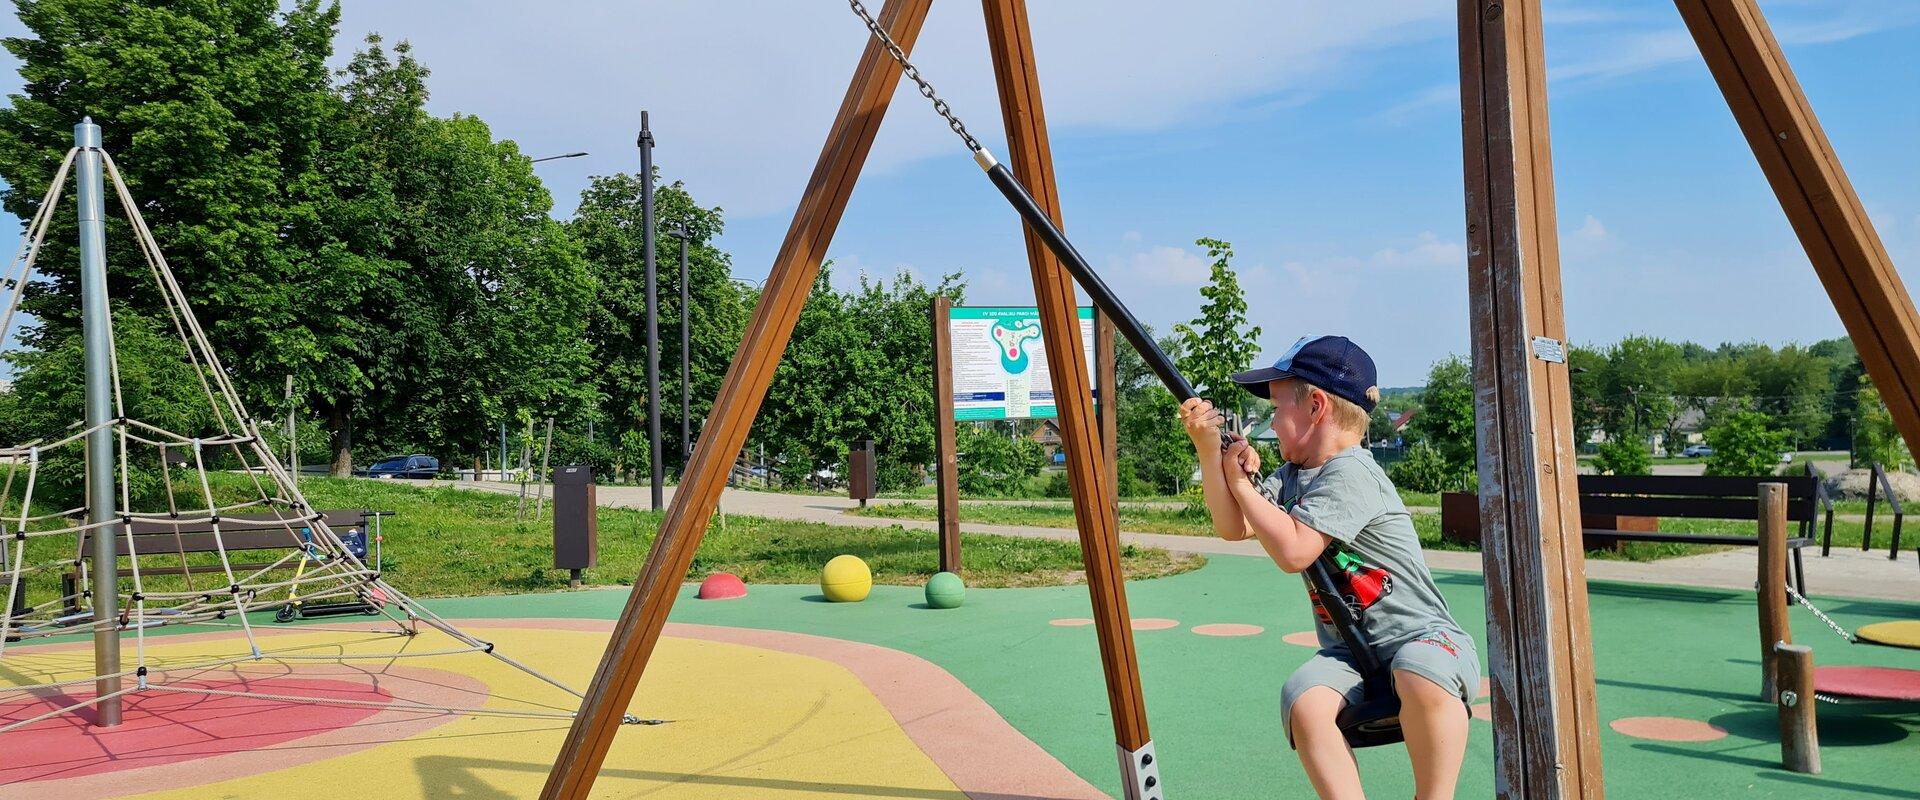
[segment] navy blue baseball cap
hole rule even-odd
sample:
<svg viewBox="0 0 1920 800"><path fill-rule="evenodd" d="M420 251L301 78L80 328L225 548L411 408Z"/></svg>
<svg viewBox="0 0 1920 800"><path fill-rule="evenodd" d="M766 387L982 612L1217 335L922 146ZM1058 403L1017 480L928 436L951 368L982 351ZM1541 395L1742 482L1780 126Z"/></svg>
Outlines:
<svg viewBox="0 0 1920 800"><path fill-rule="evenodd" d="M1343 336L1308 336L1300 339L1270 367L1235 373L1231 379L1256 396L1269 400L1269 382L1277 379L1296 378L1352 403L1371 413L1378 401L1377 374L1374 362L1364 350Z"/></svg>

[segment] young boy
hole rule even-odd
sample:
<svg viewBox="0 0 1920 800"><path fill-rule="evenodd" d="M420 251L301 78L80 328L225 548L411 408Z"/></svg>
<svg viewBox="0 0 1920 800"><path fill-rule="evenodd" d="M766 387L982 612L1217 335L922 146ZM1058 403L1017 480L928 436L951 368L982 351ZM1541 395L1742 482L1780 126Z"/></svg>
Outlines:
<svg viewBox="0 0 1920 800"><path fill-rule="evenodd" d="M1180 415L1199 456L1205 498L1216 533L1229 541L1254 537L1285 572L1301 573L1327 550L1336 559L1335 582L1381 663L1390 667L1392 687L1401 701L1401 722L1414 773L1417 800L1452 799L1467 740L1468 705L1478 690L1477 657L1471 640L1453 620L1426 567L1410 517L1389 479L1361 443L1379 395L1372 358L1343 336L1304 337L1271 367L1239 373L1232 380L1273 404L1278 451L1284 462L1265 483L1281 504L1276 508L1252 481L1261 466L1258 455L1239 437L1221 452L1223 415L1204 399L1188 400ZM1319 796L1330 799L1363 798L1357 766L1335 722L1340 709L1365 697L1360 673L1309 585L1309 599L1314 603L1320 651L1292 675L1282 690L1282 722Z"/></svg>

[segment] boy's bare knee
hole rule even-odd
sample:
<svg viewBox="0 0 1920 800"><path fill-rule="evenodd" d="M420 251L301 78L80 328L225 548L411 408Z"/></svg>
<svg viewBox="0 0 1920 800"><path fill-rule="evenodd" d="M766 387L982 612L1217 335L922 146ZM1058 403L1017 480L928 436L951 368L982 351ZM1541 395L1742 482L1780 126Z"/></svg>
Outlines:
<svg viewBox="0 0 1920 800"><path fill-rule="evenodd" d="M1345 702L1344 697L1332 688L1324 686L1315 686L1305 691L1294 701L1289 713L1293 735L1296 740L1311 739L1328 732L1337 733L1336 719Z"/></svg>
<svg viewBox="0 0 1920 800"><path fill-rule="evenodd" d="M1448 704L1457 704L1461 703L1459 695L1419 673L1406 670L1395 670L1393 674L1395 691L1403 706L1413 705L1428 708L1444 707Z"/></svg>

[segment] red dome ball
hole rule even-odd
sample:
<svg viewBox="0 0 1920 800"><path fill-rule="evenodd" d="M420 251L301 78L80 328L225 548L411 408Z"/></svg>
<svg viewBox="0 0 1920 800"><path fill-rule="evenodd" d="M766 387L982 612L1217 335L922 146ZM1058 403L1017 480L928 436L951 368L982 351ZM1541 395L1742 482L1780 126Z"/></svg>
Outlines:
<svg viewBox="0 0 1920 800"><path fill-rule="evenodd" d="M737 576L723 571L709 575L701 584L698 594L699 599L714 600L733 599L743 597L747 594L746 584Z"/></svg>

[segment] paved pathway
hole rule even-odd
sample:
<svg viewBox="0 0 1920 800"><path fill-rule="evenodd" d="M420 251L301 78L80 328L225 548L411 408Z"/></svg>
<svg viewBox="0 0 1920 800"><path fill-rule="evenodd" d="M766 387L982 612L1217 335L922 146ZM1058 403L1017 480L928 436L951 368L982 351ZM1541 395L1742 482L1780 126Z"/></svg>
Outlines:
<svg viewBox="0 0 1920 800"><path fill-rule="evenodd" d="M1867 554L1852 548L1836 548L1830 557L1821 558L1816 547L1804 554L1811 594L1920 602L1920 565L1912 549L1902 553L1898 561L1889 560L1883 548ZM1755 550L1748 548L1735 549L1649 562L1588 560L1588 578L1611 581L1751 590L1756 580ZM924 530L936 529L935 521L861 516L844 513L859 504L845 497L728 489L722 494L721 512L849 526L900 527ZM1264 558L1264 551L1253 541L1232 542L1210 537L1122 531L1123 542L1180 552ZM963 513L962 532L1066 540L1078 539L1073 529L965 522ZM596 492L600 505L644 509L651 505L648 486L599 486ZM1481 554L1474 552L1428 550L1424 555L1434 569L1481 572ZM462 485L497 492L518 493L516 484L487 482ZM668 487L664 493L669 504L677 487ZM876 503L917 501L876 499Z"/></svg>

